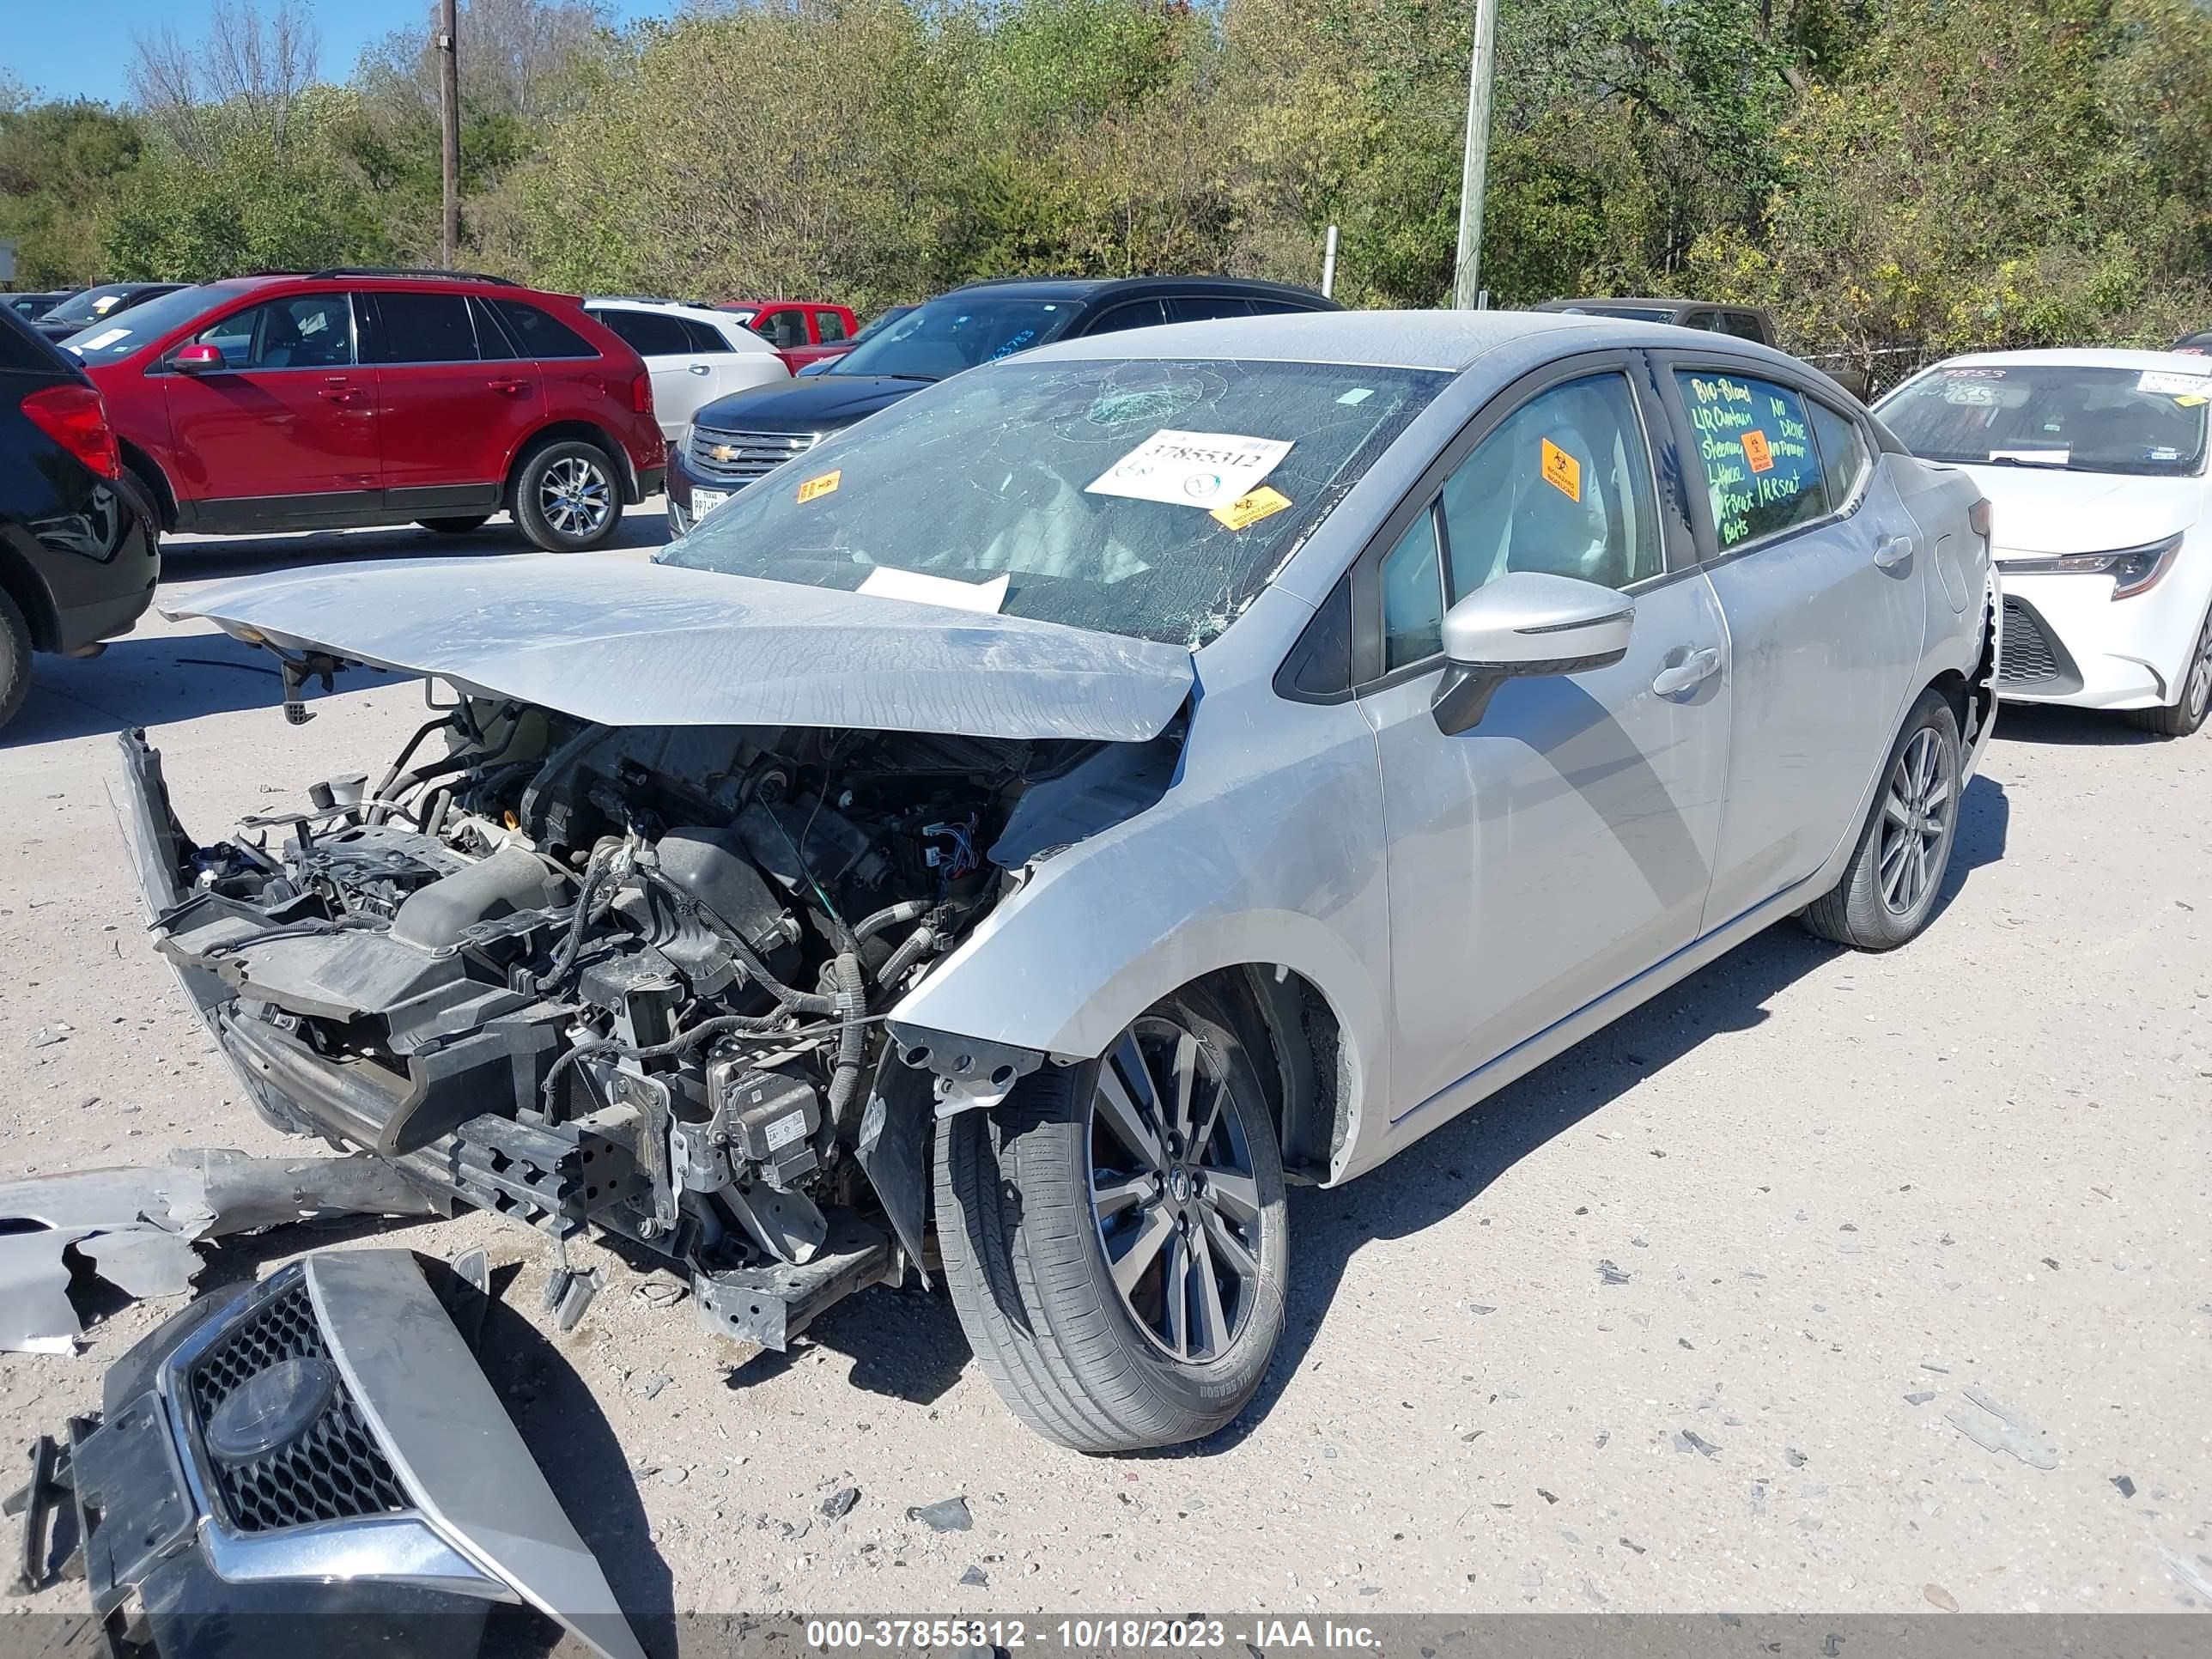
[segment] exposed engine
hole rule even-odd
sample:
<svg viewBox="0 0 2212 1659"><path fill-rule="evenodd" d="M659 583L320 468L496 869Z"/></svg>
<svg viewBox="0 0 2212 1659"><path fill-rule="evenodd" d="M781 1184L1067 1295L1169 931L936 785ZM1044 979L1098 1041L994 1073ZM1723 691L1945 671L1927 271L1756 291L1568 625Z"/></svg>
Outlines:
<svg viewBox="0 0 2212 1659"><path fill-rule="evenodd" d="M210 1017L265 1114L290 1127L375 1151L470 1200L567 1237L587 1222L629 1237L690 1267L704 1301L720 1274L825 1261L842 1249L836 1218L866 1216L869 1188L854 1164L866 1089L883 1050L882 1012L975 926L1025 860L1158 797L1180 736L1142 746L811 729L600 727L534 707L473 700L422 727L374 788L357 776L317 787L309 811L245 821L246 836L193 852L193 896L163 921L164 951L185 968L216 973L236 994ZM447 753L418 759L442 733Z"/></svg>

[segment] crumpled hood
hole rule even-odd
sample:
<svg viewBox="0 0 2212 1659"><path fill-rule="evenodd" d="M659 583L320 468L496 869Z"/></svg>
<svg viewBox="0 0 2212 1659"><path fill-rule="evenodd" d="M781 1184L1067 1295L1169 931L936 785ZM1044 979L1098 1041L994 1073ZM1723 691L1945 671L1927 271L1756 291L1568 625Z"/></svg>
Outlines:
<svg viewBox="0 0 2212 1659"><path fill-rule="evenodd" d="M452 679L472 691L522 700L602 724L786 726L908 731L993 738L1142 741L1158 735L1188 697L1194 677L1188 649L1014 617L977 613L878 596L651 564L611 555L388 561L243 580L161 594L164 616L213 619L232 634L296 649L313 647L351 661Z"/></svg>
<svg viewBox="0 0 2212 1659"><path fill-rule="evenodd" d="M1993 543L2000 550L2047 554L2107 551L2154 543L2194 522L2204 500L2207 481L2199 477L2178 478L2069 472L2052 468L1961 465L1993 504Z"/></svg>

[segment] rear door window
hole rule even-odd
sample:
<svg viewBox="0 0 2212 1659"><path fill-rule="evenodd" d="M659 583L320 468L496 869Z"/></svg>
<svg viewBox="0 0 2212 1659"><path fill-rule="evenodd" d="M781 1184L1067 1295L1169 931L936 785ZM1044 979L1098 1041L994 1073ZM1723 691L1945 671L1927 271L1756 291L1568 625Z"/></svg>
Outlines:
<svg viewBox="0 0 2212 1659"><path fill-rule="evenodd" d="M690 350L690 338L682 319L667 314L617 307L595 307L592 313L642 356L683 356Z"/></svg>
<svg viewBox="0 0 2212 1659"><path fill-rule="evenodd" d="M699 355L733 355L737 349L721 331L712 325L698 319L679 319L689 337L690 351Z"/></svg>
<svg viewBox="0 0 2212 1659"><path fill-rule="evenodd" d="M599 349L564 323L539 307L520 300L502 298L487 301L526 356L538 360L589 359L599 356Z"/></svg>
<svg viewBox="0 0 2212 1659"><path fill-rule="evenodd" d="M368 332L364 356L368 362L391 365L471 362L480 360L466 295L387 291L372 296L377 326Z"/></svg>
<svg viewBox="0 0 2212 1659"><path fill-rule="evenodd" d="M1160 325L1167 319L1163 301L1156 298L1131 301L1110 307L1081 331L1085 336L1093 336L1131 329Z"/></svg>
<svg viewBox="0 0 2212 1659"><path fill-rule="evenodd" d="M1167 301L1168 320L1171 322L1199 321L1251 315L1252 309L1249 302L1241 297L1216 295L1194 295L1173 298Z"/></svg>
<svg viewBox="0 0 2212 1659"><path fill-rule="evenodd" d="M1729 370L1676 369L1675 378L1695 438L1721 553L1824 518L1831 507L1805 399L1790 388Z"/></svg>
<svg viewBox="0 0 2212 1659"><path fill-rule="evenodd" d="M848 337L843 316L836 311L825 308L817 308L813 314L819 342L825 343L842 342Z"/></svg>

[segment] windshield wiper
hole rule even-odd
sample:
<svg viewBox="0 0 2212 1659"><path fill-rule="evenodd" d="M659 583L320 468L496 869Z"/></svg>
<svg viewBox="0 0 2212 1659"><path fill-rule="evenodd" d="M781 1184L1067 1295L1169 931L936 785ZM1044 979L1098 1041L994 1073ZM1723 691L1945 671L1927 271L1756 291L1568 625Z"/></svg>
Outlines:
<svg viewBox="0 0 2212 1659"><path fill-rule="evenodd" d="M935 384L941 377L918 374L873 371L881 378L930 384Z"/></svg>

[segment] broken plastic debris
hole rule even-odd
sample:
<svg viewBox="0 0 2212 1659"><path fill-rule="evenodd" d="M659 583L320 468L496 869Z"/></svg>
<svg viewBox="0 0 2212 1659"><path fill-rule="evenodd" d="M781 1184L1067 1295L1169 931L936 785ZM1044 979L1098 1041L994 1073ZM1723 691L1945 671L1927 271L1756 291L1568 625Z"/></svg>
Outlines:
<svg viewBox="0 0 2212 1659"><path fill-rule="evenodd" d="M1808 1461L1805 1454L1795 1448L1785 1448L1785 1459L1794 1468L1803 1468Z"/></svg>
<svg viewBox="0 0 2212 1659"><path fill-rule="evenodd" d="M1999 1403L1978 1389L1966 1389L1966 1403L1954 1406L1946 1414L1946 1420L1986 1450L2009 1453L2033 1468L2048 1470L2057 1467L2058 1453L2047 1437L2010 1408Z"/></svg>
<svg viewBox="0 0 2212 1659"><path fill-rule="evenodd" d="M935 1532L968 1531L973 1526L972 1517L964 1496L957 1496L930 1504L908 1508L906 1513L908 1520L919 1520Z"/></svg>
<svg viewBox="0 0 2212 1659"><path fill-rule="evenodd" d="M1904 1397L1909 1404L1917 1405L1924 1404L1936 1397L1936 1391L1915 1391L1906 1393Z"/></svg>
<svg viewBox="0 0 2212 1659"><path fill-rule="evenodd" d="M2124 1498L2132 1498L2136 1489L2131 1479L2124 1474L2111 1478L2110 1482L2120 1493Z"/></svg>
<svg viewBox="0 0 2212 1659"><path fill-rule="evenodd" d="M1959 1603L1954 1595L1942 1586L1930 1583L1923 1586L1923 1596L1930 1605L1946 1613L1955 1613L1959 1611Z"/></svg>
<svg viewBox="0 0 2212 1659"><path fill-rule="evenodd" d="M1621 1270L1611 1260L1601 1260L1598 1267L1601 1283L1607 1285L1624 1285L1631 1282L1631 1275Z"/></svg>
<svg viewBox="0 0 2212 1659"><path fill-rule="evenodd" d="M833 1520L841 1519L849 1513L857 1504L861 1495L859 1487L848 1486L838 1490L823 1501L820 1506L820 1513L827 1518Z"/></svg>
<svg viewBox="0 0 2212 1659"><path fill-rule="evenodd" d="M970 1565L963 1573L958 1582L962 1586L978 1587L988 1587L988 1577L978 1566Z"/></svg>
<svg viewBox="0 0 2212 1659"><path fill-rule="evenodd" d="M1708 1457L1715 1455L1720 1449L1692 1431L1684 1430L1677 1432L1674 1440L1676 1449L1682 1451L1696 1451Z"/></svg>

